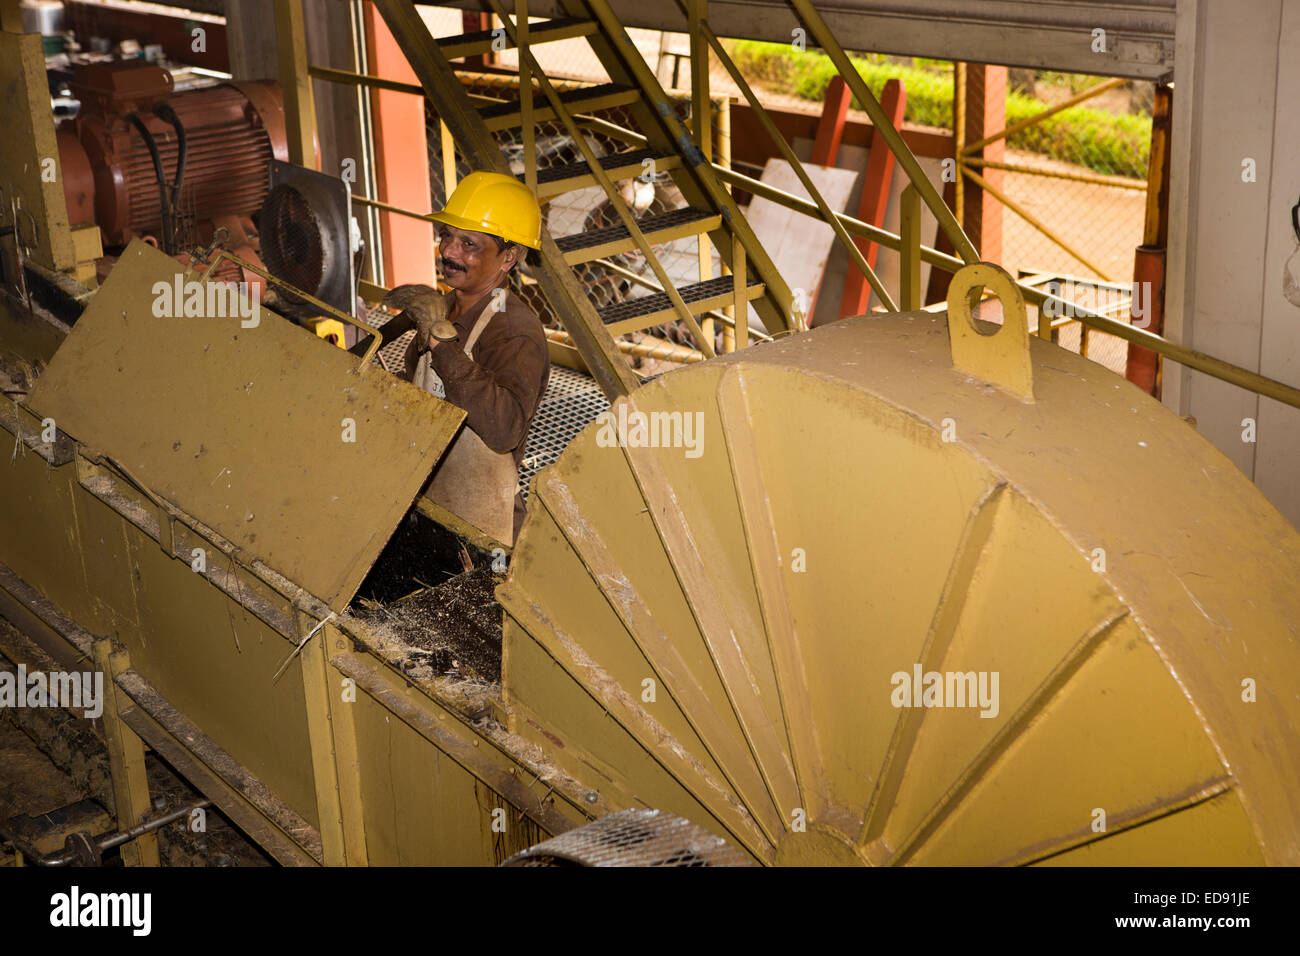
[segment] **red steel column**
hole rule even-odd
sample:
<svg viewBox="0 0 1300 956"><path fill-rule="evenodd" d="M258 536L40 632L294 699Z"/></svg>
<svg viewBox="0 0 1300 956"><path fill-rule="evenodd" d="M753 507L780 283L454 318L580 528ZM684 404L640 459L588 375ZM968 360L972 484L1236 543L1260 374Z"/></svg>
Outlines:
<svg viewBox="0 0 1300 956"><path fill-rule="evenodd" d="M431 192L423 96L384 90L371 90L378 200L422 213L429 211ZM405 283L434 284L434 237L432 224L394 213L381 212L380 219L384 250L385 278L390 287ZM373 3L365 3L366 44L371 73L382 78L418 84L418 80Z"/></svg>
<svg viewBox="0 0 1300 956"><path fill-rule="evenodd" d="M877 227L884 226L896 159L882 138L873 132L867 168L865 173L857 219ZM850 263L840 310L841 318L867 313L872 290L864 275ZM906 91L899 79L891 79L886 82L880 99L881 105L895 127L901 130L906 109ZM875 268L880 246L860 236L855 236L854 241L870 267Z"/></svg>
<svg viewBox="0 0 1300 956"><path fill-rule="evenodd" d="M971 63L967 64L965 142L974 143L1006 128L1007 67ZM1002 258L1002 204L968 180L965 186L963 227L984 261L999 263ZM972 153L969 158L1005 162L1005 139L999 139ZM974 171L978 173L1000 192L1004 192L1005 171L984 167L974 167Z"/></svg>
<svg viewBox="0 0 1300 956"><path fill-rule="evenodd" d="M1168 224L1170 162L1169 139L1171 131L1172 91L1170 86L1162 83L1156 86L1148 176L1148 191L1144 225L1143 244L1136 249L1134 280L1137 285L1133 292L1140 298L1136 305L1145 307L1146 315L1141 319L1134 317L1135 323L1146 320L1146 330L1156 334L1163 334L1164 303L1164 286ZM1126 369L1126 378L1157 398L1161 397L1161 360L1159 354L1129 342Z"/></svg>

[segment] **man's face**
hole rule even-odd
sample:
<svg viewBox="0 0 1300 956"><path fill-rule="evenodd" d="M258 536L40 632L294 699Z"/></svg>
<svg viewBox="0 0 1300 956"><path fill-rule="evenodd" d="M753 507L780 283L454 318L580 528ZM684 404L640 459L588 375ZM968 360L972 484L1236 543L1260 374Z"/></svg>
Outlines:
<svg viewBox="0 0 1300 956"><path fill-rule="evenodd" d="M506 274L520 256L520 246L509 246L503 251L499 251L496 239L488 234L464 230L444 224L439 227L439 251L445 283L453 289L473 294L486 292L501 285Z"/></svg>

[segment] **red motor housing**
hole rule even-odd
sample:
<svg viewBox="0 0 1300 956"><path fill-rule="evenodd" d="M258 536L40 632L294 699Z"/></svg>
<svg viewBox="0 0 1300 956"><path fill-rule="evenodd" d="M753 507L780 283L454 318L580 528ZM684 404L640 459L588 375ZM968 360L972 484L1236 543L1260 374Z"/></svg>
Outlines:
<svg viewBox="0 0 1300 956"><path fill-rule="evenodd" d="M73 225L96 223L101 229L105 246L122 246L135 237L156 236L162 227L159 187L151 155L140 133L125 117L135 111L152 135L160 155L169 194L176 175L179 140L172 126L152 113L154 103L164 99L178 115L186 137L187 153L178 210L196 233L182 239L193 243L206 242L215 218L250 217L262 206L268 191L270 159L288 159L285 123L279 85L271 80L227 84L174 94L171 75L164 69L140 60L78 66L69 85L82 104L79 117L61 127L58 139L70 220Z"/></svg>

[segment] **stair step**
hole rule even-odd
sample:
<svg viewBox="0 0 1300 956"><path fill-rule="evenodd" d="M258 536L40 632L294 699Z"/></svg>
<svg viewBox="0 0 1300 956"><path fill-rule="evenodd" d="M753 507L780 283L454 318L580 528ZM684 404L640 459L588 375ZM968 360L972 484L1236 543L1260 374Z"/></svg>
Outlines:
<svg viewBox="0 0 1300 956"><path fill-rule="evenodd" d="M497 50L514 48L515 44L502 27L499 32L491 30L480 31L437 39L437 44L445 56L451 60L494 52L494 41ZM579 18L558 18L531 24L529 32L529 45L576 38L594 34L599 29L596 21Z"/></svg>
<svg viewBox="0 0 1300 956"><path fill-rule="evenodd" d="M655 171L665 171L679 167L681 163L680 157L674 153L650 148L612 154L600 158L599 163L612 180L616 181L640 175L651 168ZM597 184L595 178L585 160L572 163L537 169L537 184L539 200ZM653 162L653 168L645 164L646 158ZM522 174L517 178L524 179Z"/></svg>
<svg viewBox="0 0 1300 956"><path fill-rule="evenodd" d="M575 265L618 254L633 249L636 245L627 228L621 222L615 225L558 238L556 242L568 265ZM684 207L638 220L638 225L650 243L663 243L687 236L710 232L721 225L721 214L691 207Z"/></svg>
<svg viewBox="0 0 1300 956"><path fill-rule="evenodd" d="M649 295L605 306L597 311L611 336L618 336L675 320L679 317L667 293L657 292ZM677 291L694 315L733 304L733 276L721 276L701 282L678 287ZM764 282L750 276L746 290L746 298L752 300L762 295L765 290Z"/></svg>
<svg viewBox="0 0 1300 956"><path fill-rule="evenodd" d="M641 92L637 88L614 83L606 83L589 87L571 89L560 93L560 100L570 114L608 109L629 105L641 99ZM489 130L496 131L520 126L522 121L518 100L481 109L480 114ZM547 98L539 91L534 91L533 123L540 123L555 119L556 115Z"/></svg>

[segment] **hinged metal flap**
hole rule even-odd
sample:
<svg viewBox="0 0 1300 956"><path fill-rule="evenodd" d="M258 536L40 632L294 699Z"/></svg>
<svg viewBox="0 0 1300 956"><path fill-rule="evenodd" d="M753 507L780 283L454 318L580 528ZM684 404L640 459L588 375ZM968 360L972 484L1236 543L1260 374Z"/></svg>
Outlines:
<svg viewBox="0 0 1300 956"><path fill-rule="evenodd" d="M465 412L376 368L360 369L357 358L265 309L255 321L245 297L214 310L196 275L149 245L136 240L127 249L32 391L29 404L74 438L108 456L136 480L339 611L345 607L462 422ZM184 317L186 302L204 292L204 317Z"/></svg>

